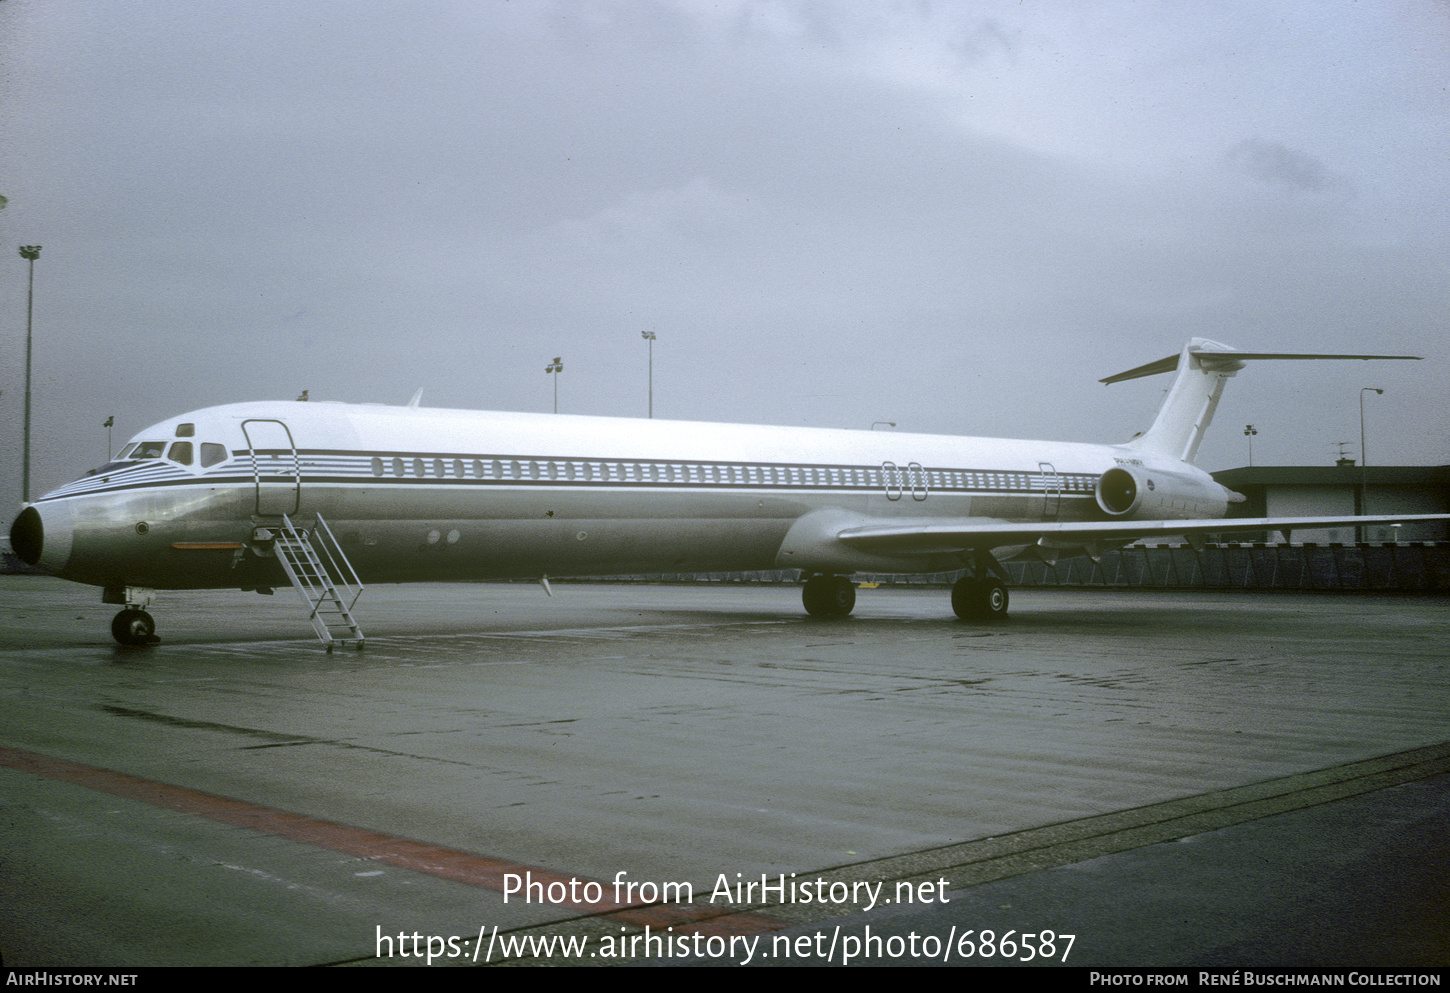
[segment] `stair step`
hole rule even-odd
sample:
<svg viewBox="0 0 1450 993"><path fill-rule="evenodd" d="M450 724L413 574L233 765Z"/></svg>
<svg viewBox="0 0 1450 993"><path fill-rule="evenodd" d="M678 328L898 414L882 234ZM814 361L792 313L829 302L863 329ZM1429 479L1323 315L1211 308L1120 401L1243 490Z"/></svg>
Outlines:
<svg viewBox="0 0 1450 993"><path fill-rule="evenodd" d="M338 582L347 587L347 592L354 604L363 591L355 572L320 515L311 533L298 530L287 516L283 515L284 526L279 530L274 543L274 551L302 601L310 609L310 619L319 637L330 650L337 641L355 641L360 649L365 638L351 613L351 606L345 603L334 582L333 575L341 576ZM318 551L319 546L332 566L327 567Z"/></svg>

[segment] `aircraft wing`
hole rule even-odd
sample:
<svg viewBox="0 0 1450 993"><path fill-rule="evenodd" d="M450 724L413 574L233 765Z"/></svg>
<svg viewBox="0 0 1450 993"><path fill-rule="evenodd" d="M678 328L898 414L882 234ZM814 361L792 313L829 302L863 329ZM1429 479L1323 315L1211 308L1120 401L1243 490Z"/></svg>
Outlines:
<svg viewBox="0 0 1450 993"><path fill-rule="evenodd" d="M879 554L931 554L1034 544L1044 539L1055 547L1120 545L1144 538L1182 535L1188 537L1243 531L1291 530L1418 523L1450 520L1447 514L1323 517L1279 517L1188 520L1157 520L1015 523L985 518L907 520L855 525L836 532L836 539L863 551Z"/></svg>

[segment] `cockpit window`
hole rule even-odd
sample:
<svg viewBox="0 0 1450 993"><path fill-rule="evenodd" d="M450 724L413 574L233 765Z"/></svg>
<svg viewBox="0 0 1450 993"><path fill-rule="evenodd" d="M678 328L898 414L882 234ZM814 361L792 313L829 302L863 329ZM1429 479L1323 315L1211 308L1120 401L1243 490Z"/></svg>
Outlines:
<svg viewBox="0 0 1450 993"><path fill-rule="evenodd" d="M177 426L175 432L175 436L179 438L187 438L194 437L195 433L195 428L193 423L182 423Z"/></svg>
<svg viewBox="0 0 1450 993"><path fill-rule="evenodd" d="M193 458L193 443L189 442L175 442L171 446L168 458L172 461L176 462L182 465L191 465Z"/></svg>
<svg viewBox="0 0 1450 993"><path fill-rule="evenodd" d="M202 443L200 451L200 466L207 467L225 461L229 456L228 450L223 445L211 443Z"/></svg>
<svg viewBox="0 0 1450 993"><path fill-rule="evenodd" d="M119 462L124 461L132 450L137 447L135 443L131 443L126 446L116 457L115 461Z"/></svg>
<svg viewBox="0 0 1450 993"><path fill-rule="evenodd" d="M162 458L166 447L166 441L148 441L139 443L131 454L131 459L157 459Z"/></svg>

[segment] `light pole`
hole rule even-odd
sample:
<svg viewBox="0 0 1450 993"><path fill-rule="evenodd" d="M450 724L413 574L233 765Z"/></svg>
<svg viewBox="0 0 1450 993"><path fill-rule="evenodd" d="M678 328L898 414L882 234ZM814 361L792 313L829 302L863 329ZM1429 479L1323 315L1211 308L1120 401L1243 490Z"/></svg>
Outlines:
<svg viewBox="0 0 1450 993"><path fill-rule="evenodd" d="M24 432L23 477L22 496L24 505L30 504L30 463L32 342L34 263L39 256L42 246L20 246L19 255L29 263L29 286L28 290L25 389Z"/></svg>
<svg viewBox="0 0 1450 993"><path fill-rule="evenodd" d="M1361 438L1360 479L1357 514L1364 515L1367 511L1367 481L1366 477L1367 455L1365 448L1365 431L1364 396L1366 392L1373 392L1380 396L1384 393L1384 389L1365 387L1360 390L1359 395ZM1356 529L1356 542L1363 542L1365 538L1365 530L1362 526Z"/></svg>
<svg viewBox="0 0 1450 993"><path fill-rule="evenodd" d="M553 360L546 368L546 374L553 375L554 391L554 413L557 414L558 410L558 373L561 373L563 369L562 358L556 356Z"/></svg>
<svg viewBox="0 0 1450 993"><path fill-rule="evenodd" d="M1366 387L1361 389L1359 394L1360 408L1361 448L1361 466L1367 465L1367 454L1365 450L1365 435L1364 394L1371 391L1377 394L1382 395L1385 391L1382 389Z"/></svg>
<svg viewBox="0 0 1450 993"><path fill-rule="evenodd" d="M107 430L107 438L106 457L103 461L103 464L110 461L111 457L114 452L112 445L112 429L114 422L114 416L108 416L103 425Z"/></svg>
<svg viewBox="0 0 1450 993"><path fill-rule="evenodd" d="M649 351L648 406L648 417L652 419L652 348L653 344L656 339L656 333L651 331L641 331L642 338L647 341Z"/></svg>
<svg viewBox="0 0 1450 993"><path fill-rule="evenodd" d="M1248 464L1251 468L1253 464L1252 457L1252 443L1253 437L1258 433L1255 427L1251 424L1245 426L1244 435L1249 438L1249 457Z"/></svg>

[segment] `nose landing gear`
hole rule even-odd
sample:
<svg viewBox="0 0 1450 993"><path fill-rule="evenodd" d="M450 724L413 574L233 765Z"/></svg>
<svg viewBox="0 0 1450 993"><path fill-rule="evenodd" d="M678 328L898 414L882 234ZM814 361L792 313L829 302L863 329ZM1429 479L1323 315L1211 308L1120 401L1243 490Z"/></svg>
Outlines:
<svg viewBox="0 0 1450 993"><path fill-rule="evenodd" d="M150 605L154 597L154 590L138 587L105 588L102 598L102 603L125 604L124 608L113 617L111 632L116 641L123 646L142 646L156 644L160 639L156 636L154 619L144 608Z"/></svg>
<svg viewBox="0 0 1450 993"><path fill-rule="evenodd" d="M151 615L143 609L129 607L116 614L112 621L111 630L116 642L126 646L140 646L158 643L160 639L155 635L155 623Z"/></svg>

